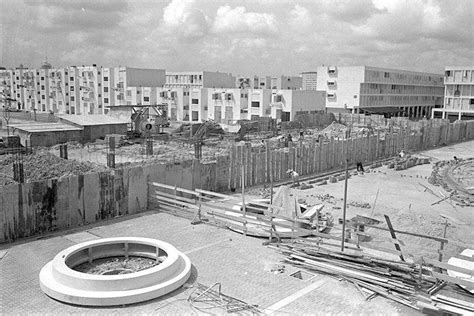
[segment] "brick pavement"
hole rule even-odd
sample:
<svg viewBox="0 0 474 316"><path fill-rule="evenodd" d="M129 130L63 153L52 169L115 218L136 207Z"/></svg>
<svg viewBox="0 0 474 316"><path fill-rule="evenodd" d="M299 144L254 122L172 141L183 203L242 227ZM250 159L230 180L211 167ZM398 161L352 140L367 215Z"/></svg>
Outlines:
<svg viewBox="0 0 474 316"><path fill-rule="evenodd" d="M187 299L194 288L182 288L161 298L124 307L102 308L87 308L60 303L44 295L39 286L38 274L43 265L53 258L59 251L78 242L99 237L130 236L156 238L171 243L182 252L188 252L193 265L193 273L188 283L194 285L198 282L209 286L217 282L221 282L223 293L258 306L262 310L286 298L307 286L309 281L299 280L288 275L296 269L288 266L286 273L276 274L267 271L268 265L279 262L282 258L279 253L262 245L263 240L244 236L225 229L203 224L194 226L188 219L179 218L168 214L148 212L144 215L117 222L104 222L104 226L84 227L82 232L67 233L49 238L34 240L20 244L3 245L8 252L0 261L0 315L23 314L149 314L194 314L198 312L191 307ZM407 314L407 310L400 310L383 299L377 299L365 304L358 292L349 285L340 283L326 276L317 275L312 281L325 280L325 284L320 287L288 304L276 312L288 314ZM224 310L212 310L219 315Z"/></svg>

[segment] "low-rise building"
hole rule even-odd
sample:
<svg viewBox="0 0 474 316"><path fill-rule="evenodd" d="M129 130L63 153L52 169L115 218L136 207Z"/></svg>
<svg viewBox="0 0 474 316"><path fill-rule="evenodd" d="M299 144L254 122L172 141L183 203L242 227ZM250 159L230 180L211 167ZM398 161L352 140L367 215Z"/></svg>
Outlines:
<svg viewBox="0 0 474 316"><path fill-rule="evenodd" d="M440 114L443 119L450 115L455 115L460 120L463 118L474 118L474 66L449 66L445 68L444 85L445 85L444 102L442 108L436 108L432 110L432 117L435 117L435 115Z"/></svg>
<svg viewBox="0 0 474 316"><path fill-rule="evenodd" d="M442 98L444 94L443 76L438 74L364 66L339 67L335 66L325 66L317 68L317 89L326 91L326 107L328 111L335 112L370 113L406 116L414 118L428 117L432 109L442 104Z"/></svg>

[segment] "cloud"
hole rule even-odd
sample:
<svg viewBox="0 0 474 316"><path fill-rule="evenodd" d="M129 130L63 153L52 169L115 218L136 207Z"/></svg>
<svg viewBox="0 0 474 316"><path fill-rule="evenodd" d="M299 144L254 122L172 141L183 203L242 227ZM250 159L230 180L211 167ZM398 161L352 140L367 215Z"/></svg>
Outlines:
<svg viewBox="0 0 474 316"><path fill-rule="evenodd" d="M322 64L353 65L366 65L441 72L446 64L471 64L474 59L473 0L356 0L241 0L238 5L226 0L70 0L0 0L0 26L2 37L0 41L3 66L14 67L22 63L30 67L39 67L46 55L54 67L94 63L108 67L122 65L180 70L216 70L251 75L293 74L312 69Z"/></svg>
<svg viewBox="0 0 474 316"><path fill-rule="evenodd" d="M277 22L275 17L273 14L267 13L247 12L246 8L241 6L233 8L227 5L218 8L212 29L214 33L242 33L265 34L273 34L278 32Z"/></svg>
<svg viewBox="0 0 474 316"><path fill-rule="evenodd" d="M294 30L297 32L305 32L312 26L313 20L310 11L306 8L298 4L296 4L290 12L289 17L289 26Z"/></svg>
<svg viewBox="0 0 474 316"><path fill-rule="evenodd" d="M180 36L184 38L200 38L204 36L208 33L209 27L208 19L202 10L198 9L199 3L195 0L173 0L163 9L162 26L168 33L172 33Z"/></svg>

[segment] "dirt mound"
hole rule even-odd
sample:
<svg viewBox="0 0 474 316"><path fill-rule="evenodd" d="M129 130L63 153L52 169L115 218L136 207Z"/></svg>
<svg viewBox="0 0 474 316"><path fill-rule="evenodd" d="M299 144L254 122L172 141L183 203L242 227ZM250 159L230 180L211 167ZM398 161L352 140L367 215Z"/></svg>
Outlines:
<svg viewBox="0 0 474 316"><path fill-rule="evenodd" d="M347 127L344 125L336 122L332 122L330 125L321 131L321 134L323 134L329 137L333 136L334 137L343 137L345 134L347 130Z"/></svg>
<svg viewBox="0 0 474 316"><path fill-rule="evenodd" d="M49 179L59 178L99 171L107 171L106 167L88 162L80 162L73 160L65 160L45 151L41 151L30 155L23 156L25 182L39 181ZM0 156L0 186L16 183L13 180L13 162L16 161L16 157L12 155Z"/></svg>

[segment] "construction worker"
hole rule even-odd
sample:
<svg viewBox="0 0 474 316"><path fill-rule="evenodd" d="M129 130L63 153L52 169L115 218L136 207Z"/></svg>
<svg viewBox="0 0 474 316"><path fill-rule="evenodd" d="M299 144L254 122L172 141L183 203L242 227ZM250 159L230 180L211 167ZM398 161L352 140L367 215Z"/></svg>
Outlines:
<svg viewBox="0 0 474 316"><path fill-rule="evenodd" d="M295 171L291 169L289 169L286 173L291 177L293 182L293 186L295 186L295 184L300 185L299 178L299 174Z"/></svg>

